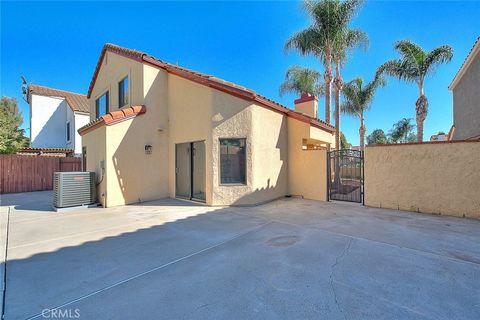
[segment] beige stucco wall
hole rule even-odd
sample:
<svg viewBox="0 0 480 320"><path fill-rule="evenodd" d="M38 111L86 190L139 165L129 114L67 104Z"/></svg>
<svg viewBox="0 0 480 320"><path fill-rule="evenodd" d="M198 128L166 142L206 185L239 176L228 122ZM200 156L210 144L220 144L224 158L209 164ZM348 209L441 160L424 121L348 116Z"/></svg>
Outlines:
<svg viewBox="0 0 480 320"><path fill-rule="evenodd" d="M205 191L207 205L212 203L211 193L212 187L212 171L211 166L212 160L211 151L210 116L213 97L211 89L179 77L174 75L168 74L168 131L169 141L168 148L169 152L168 165L168 193L170 197L175 197L175 144L182 143L200 141L205 141L206 155L206 165L205 170L206 174Z"/></svg>
<svg viewBox="0 0 480 320"><path fill-rule="evenodd" d="M306 150L302 149L303 143L303 139L310 138L311 127L307 124L292 118L288 118L288 164L288 193L295 196L302 196L308 199L326 201L327 170L326 165L326 149L314 150ZM321 135L324 139L330 139L331 134ZM320 137L318 133L317 137Z"/></svg>
<svg viewBox="0 0 480 320"><path fill-rule="evenodd" d="M457 216L480 218L480 142L459 142L457 143L435 143L412 145L387 146L367 147L365 151L365 205L370 206Z"/></svg>
<svg viewBox="0 0 480 320"><path fill-rule="evenodd" d="M139 85L135 83L131 84L132 89L139 87L143 90L144 97L140 104L145 105L147 112L135 118L107 127L107 172L108 180L107 191L107 206L115 206L168 197L168 138L167 134L168 118L168 112L166 95L167 91L167 72L143 64L143 82ZM145 154L145 145L152 145L152 154Z"/></svg>
<svg viewBox="0 0 480 320"><path fill-rule="evenodd" d="M168 197L168 143L167 72L111 53L107 53L108 63L101 68L90 101L91 110L95 110L95 93L104 94L104 88L110 88L110 111L118 109L118 93L117 84L128 72L129 76L129 89L132 105L146 105L147 112L135 118L117 124L96 129L84 135L89 142L83 143L87 148L87 170L99 171L100 164L98 156L93 156L88 145L96 145L96 140L87 138L96 135L99 130L105 133L107 143L102 146L94 146L94 148L103 148L103 159L105 159L105 177L104 187L107 191L103 190L105 205L108 207ZM152 145L152 151L150 155L145 154L145 145Z"/></svg>
<svg viewBox="0 0 480 320"><path fill-rule="evenodd" d="M86 163L86 167L87 171L95 172L96 176L97 186L97 201L103 205L105 205L104 197L107 183L105 172L101 168L100 162L103 160L105 164L106 156L106 127L101 127L82 136L82 146L86 148L87 152Z"/></svg>
<svg viewBox="0 0 480 320"><path fill-rule="evenodd" d="M290 155L289 120L295 121L301 129L295 142L300 144L297 150L301 152L302 139L314 139L333 142L333 135L300 121L289 118L284 114L255 104L153 67L108 52L93 89L90 105L94 115L96 98L109 89L110 93L110 112L118 108L117 84L125 75L129 74L129 88L132 105L146 105L146 113L129 120L91 131L84 135L87 148L96 143L97 130L103 132L105 144L92 147L91 149L104 148L93 157L89 149L87 156L87 166L89 170L99 171L100 159L105 160L105 178L102 191L105 205L109 207L170 196L175 198L175 144L205 140L205 182L206 204L211 205L251 205L282 197L289 193L289 162L294 160L296 170L301 170L302 175L294 177L295 183L304 186L300 190L307 198L325 200L325 156L323 151ZM243 185L220 185L219 138L246 138L247 148L246 163L247 183ZM312 175L306 166L323 168ZM145 154L144 148L147 144L152 145L152 154Z"/></svg>
<svg viewBox="0 0 480 320"><path fill-rule="evenodd" d="M241 198L236 200L235 204L254 204L263 202L285 196L288 191L288 137L287 116L281 113L276 112L261 106L254 105L250 107L251 111L251 141L250 145L251 151L252 172L251 177L251 194L242 196ZM221 187L218 191L222 192L225 187Z"/></svg>
<svg viewBox="0 0 480 320"><path fill-rule="evenodd" d="M125 76L129 76L129 93L130 105L142 105L144 101L143 75L144 67L142 63L133 60L107 51L104 58L93 89L89 100L90 110L90 117L91 121L95 119L96 114L95 103L96 99L103 95L108 89L109 93L109 111L113 111L118 109L118 82L122 80Z"/></svg>
<svg viewBox="0 0 480 320"><path fill-rule="evenodd" d="M312 117L317 118L318 116L318 100L314 99L316 100L304 101L306 102L296 103L294 107L296 109L295 110L308 115Z"/></svg>
<svg viewBox="0 0 480 320"><path fill-rule="evenodd" d="M168 93L169 109L169 137L170 141L169 150L169 193L171 197L175 197L175 144L180 143L205 140L206 149L206 203L210 205L243 205L254 204L280 197L286 194L287 186L286 160L287 147L287 133L284 115L262 107L254 105L249 102L199 84L186 80L174 75L169 75ZM219 138L246 138L247 148L247 181L246 185L220 185L219 156Z"/></svg>
<svg viewBox="0 0 480 320"><path fill-rule="evenodd" d="M480 136L480 53L478 53L469 66L467 70L453 90L453 113L455 129L454 138L456 140L462 140Z"/></svg>
<svg viewBox="0 0 480 320"><path fill-rule="evenodd" d="M319 140L320 141L324 142L333 146L335 142L335 135L333 134L313 126L310 126L309 137L311 139Z"/></svg>

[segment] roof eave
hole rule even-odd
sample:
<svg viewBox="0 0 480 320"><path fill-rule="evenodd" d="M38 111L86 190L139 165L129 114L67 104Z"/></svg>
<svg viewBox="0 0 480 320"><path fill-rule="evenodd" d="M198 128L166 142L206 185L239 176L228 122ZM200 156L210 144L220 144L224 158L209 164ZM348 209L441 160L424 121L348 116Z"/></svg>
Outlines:
<svg viewBox="0 0 480 320"><path fill-rule="evenodd" d="M100 127L104 126L110 126L127 120L132 119L142 114L146 113L146 107L143 105L139 106L135 106L127 107L114 111L108 113L96 119L82 127L78 129L78 133L82 136Z"/></svg>
<svg viewBox="0 0 480 320"><path fill-rule="evenodd" d="M225 82L217 78L208 76L203 76L194 71L172 65L161 61L141 52L124 48L114 45L106 44L103 48L90 85L87 97L90 98L94 86L104 58L107 51L144 63L166 70L169 73L215 89L245 100L255 102L261 105L284 114L291 117L293 110L281 105L258 94L254 91L231 83ZM297 116L296 118L309 124L331 133L335 132L335 127L320 120L304 115Z"/></svg>
<svg viewBox="0 0 480 320"><path fill-rule="evenodd" d="M477 55L480 51L480 36L476 41L473 47L465 60L451 83L447 88L451 91L456 87L463 76Z"/></svg>

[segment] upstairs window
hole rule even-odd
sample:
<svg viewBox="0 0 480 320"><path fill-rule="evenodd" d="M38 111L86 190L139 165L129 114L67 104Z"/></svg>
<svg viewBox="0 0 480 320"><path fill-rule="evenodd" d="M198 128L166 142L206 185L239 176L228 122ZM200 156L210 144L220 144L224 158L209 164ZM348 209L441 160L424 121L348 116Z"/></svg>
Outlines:
<svg viewBox="0 0 480 320"><path fill-rule="evenodd" d="M71 129L70 122L67 122L66 125L66 138L67 142L70 142L71 140Z"/></svg>
<svg viewBox="0 0 480 320"><path fill-rule="evenodd" d="M242 138L243 139L220 139L220 184L246 184L246 139Z"/></svg>
<svg viewBox="0 0 480 320"><path fill-rule="evenodd" d="M109 93L108 91L105 93L96 100L96 118L98 118L103 115L107 114L109 111Z"/></svg>
<svg viewBox="0 0 480 320"><path fill-rule="evenodd" d="M124 78L118 83L118 93L119 95L118 99L119 103L119 108L120 108L129 104L129 100L128 93L129 89L128 87L129 85L128 76Z"/></svg>

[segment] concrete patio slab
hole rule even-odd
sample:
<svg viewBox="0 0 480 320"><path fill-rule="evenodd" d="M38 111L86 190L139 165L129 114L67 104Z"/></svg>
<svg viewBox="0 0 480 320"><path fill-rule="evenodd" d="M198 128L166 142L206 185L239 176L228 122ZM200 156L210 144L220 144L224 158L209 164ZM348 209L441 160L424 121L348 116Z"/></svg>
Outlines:
<svg viewBox="0 0 480 320"><path fill-rule="evenodd" d="M11 211L7 270L6 319L41 319L53 309L75 315L77 311L81 319L206 319L237 318L289 319L293 318L316 319L320 318L337 319L480 319L480 221L369 208L345 203L327 203L297 199L283 199L257 207L241 208L215 208L169 199L122 207L85 209L76 212L56 213L47 209L50 193L44 192L2 197L2 201L15 208Z"/></svg>
<svg viewBox="0 0 480 320"><path fill-rule="evenodd" d="M4 295L6 290L5 263L7 259L7 235L8 231L9 217L10 207L7 206L3 207L0 206L0 315L4 315L3 314Z"/></svg>

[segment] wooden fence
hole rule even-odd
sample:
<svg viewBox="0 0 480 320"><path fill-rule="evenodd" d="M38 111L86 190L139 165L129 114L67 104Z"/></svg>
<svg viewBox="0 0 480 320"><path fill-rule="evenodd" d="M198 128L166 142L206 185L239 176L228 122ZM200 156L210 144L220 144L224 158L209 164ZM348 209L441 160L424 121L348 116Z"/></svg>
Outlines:
<svg viewBox="0 0 480 320"><path fill-rule="evenodd" d="M81 158L65 157L27 156L21 155L0 155L0 194L5 193L30 192L33 191L53 190L53 178L54 172L69 171L81 171Z"/></svg>

